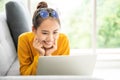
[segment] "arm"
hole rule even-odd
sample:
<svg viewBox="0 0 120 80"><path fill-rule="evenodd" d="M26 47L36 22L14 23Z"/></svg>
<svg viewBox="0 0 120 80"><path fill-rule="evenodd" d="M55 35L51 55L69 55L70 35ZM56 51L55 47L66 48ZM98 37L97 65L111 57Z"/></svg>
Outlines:
<svg viewBox="0 0 120 80"><path fill-rule="evenodd" d="M29 43L27 42L29 42L27 38L28 37L22 36L20 36L18 40L18 57L20 64L20 74L23 75L34 75L36 72L36 68L39 55L34 56L34 59L31 59L31 53L30 55L31 49L30 51Z"/></svg>

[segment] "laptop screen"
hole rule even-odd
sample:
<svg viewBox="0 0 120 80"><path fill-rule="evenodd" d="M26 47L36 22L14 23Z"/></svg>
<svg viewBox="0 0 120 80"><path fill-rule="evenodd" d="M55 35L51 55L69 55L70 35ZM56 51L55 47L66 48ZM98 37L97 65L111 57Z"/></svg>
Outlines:
<svg viewBox="0 0 120 80"><path fill-rule="evenodd" d="M92 54L85 54L87 55L67 56L47 56L39 57L37 71L37 75L92 75L95 65L96 61L96 56L98 55Z"/></svg>

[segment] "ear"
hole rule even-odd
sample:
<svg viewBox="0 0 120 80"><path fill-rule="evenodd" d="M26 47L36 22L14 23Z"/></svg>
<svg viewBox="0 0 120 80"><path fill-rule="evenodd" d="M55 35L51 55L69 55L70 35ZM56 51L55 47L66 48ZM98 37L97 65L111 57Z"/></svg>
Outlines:
<svg viewBox="0 0 120 80"><path fill-rule="evenodd" d="M37 31L33 25L32 30L32 31L35 35Z"/></svg>

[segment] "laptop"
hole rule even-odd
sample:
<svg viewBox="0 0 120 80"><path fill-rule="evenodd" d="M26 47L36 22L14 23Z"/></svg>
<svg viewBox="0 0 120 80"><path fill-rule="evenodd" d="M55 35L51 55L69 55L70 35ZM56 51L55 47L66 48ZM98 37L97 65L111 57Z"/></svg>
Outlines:
<svg viewBox="0 0 120 80"><path fill-rule="evenodd" d="M87 54L83 55L79 55L75 56L76 55L72 56L45 56L39 57L38 62L37 71L37 75L86 75L84 76L92 75L93 71L95 66L96 60L97 55L95 54Z"/></svg>

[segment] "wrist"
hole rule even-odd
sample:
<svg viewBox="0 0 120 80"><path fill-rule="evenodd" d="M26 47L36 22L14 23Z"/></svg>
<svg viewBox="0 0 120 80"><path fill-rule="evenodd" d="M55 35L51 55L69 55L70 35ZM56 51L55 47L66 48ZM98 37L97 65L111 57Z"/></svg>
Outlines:
<svg viewBox="0 0 120 80"><path fill-rule="evenodd" d="M40 51L39 50L39 55L42 56L46 55L44 54L46 53L44 53Z"/></svg>
<svg viewBox="0 0 120 80"><path fill-rule="evenodd" d="M51 56L51 53L47 53L43 56Z"/></svg>

